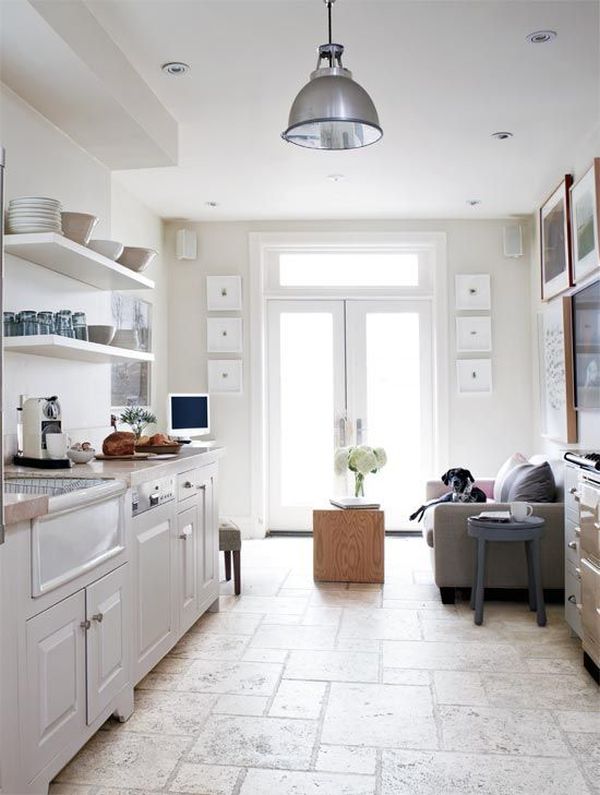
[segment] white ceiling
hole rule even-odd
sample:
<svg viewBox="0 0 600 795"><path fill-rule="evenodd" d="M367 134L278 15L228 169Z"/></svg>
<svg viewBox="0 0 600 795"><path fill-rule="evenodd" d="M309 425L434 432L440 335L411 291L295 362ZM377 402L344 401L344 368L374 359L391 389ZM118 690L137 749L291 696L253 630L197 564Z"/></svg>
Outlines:
<svg viewBox="0 0 600 795"><path fill-rule="evenodd" d="M600 131L599 5L597 0L504 0L438 0L338 0L334 7L334 38L346 46L345 64L374 98L384 130L384 141L364 150L331 153L299 149L281 140L291 102L316 63L316 47L326 39L323 0L86 0L91 11L179 125L180 158L178 166L116 172L119 180L165 218L210 219L489 217L533 212L566 171L574 169L583 140ZM533 46L525 40L527 32L549 27L559 33L555 43ZM192 65L190 73L179 79L161 73L161 63L179 59ZM489 136L496 130L512 130L514 139L500 144ZM345 174L345 181L333 184L326 175ZM483 200L477 209L465 205L470 197ZM208 208L206 201L218 201L218 208Z"/></svg>

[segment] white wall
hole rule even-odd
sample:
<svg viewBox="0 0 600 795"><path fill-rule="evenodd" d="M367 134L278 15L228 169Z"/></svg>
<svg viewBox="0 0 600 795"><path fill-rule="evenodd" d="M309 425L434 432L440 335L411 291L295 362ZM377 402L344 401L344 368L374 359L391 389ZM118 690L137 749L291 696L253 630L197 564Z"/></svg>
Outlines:
<svg viewBox="0 0 600 795"><path fill-rule="evenodd" d="M249 257L248 236L250 232L399 231L441 231L447 234L449 369L449 464L468 467L479 476L491 475L514 450L533 452L532 407L532 365L530 340L530 252L518 260L505 258L502 251L502 221L400 221L394 222L207 223L192 225L166 223L165 258L169 264L171 288L169 302L169 388L175 391L206 390L206 310L205 277L208 273L241 274L243 278L243 312L245 339L243 359L244 373L244 393L240 396L212 396L213 429L215 437L228 447L221 474L221 513L250 526L250 403L251 381L248 334L249 324ZM457 395L455 368L454 277L455 273L490 273L492 277L493 367L494 389L490 396ZM177 261L174 255L175 231L183 225L198 232L199 254L197 261Z"/></svg>
<svg viewBox="0 0 600 795"><path fill-rule="evenodd" d="M117 187L111 197L111 176L108 170L12 92L2 86L0 98L2 104L0 139L6 150L6 199L24 195L41 195L59 198L65 210L89 212L101 218L93 234L98 238L111 238L111 226L123 241L161 247L162 226L160 219ZM4 377L6 453L10 455L15 446L16 410L19 394L39 395L58 394L61 398L65 427L77 438L89 438L96 445L109 431L110 409L110 365L85 363L6 353ZM22 309L53 310L64 308L85 310L89 324L110 322L110 295L94 289L13 256L6 256L5 309L17 311ZM155 383L158 405L163 405L164 399L158 399L158 391L164 391L166 335L165 311L157 310L159 321L155 336L159 359L154 369L161 374ZM162 266L159 260L148 273L163 284ZM165 303L164 292L158 300Z"/></svg>

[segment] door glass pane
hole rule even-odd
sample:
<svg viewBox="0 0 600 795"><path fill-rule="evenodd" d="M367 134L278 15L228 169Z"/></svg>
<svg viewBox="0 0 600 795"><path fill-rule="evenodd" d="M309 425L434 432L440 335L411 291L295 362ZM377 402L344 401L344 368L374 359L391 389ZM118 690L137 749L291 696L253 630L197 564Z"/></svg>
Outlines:
<svg viewBox="0 0 600 795"><path fill-rule="evenodd" d="M315 506L330 496L332 484L334 395L333 317L331 313L282 313L280 317L281 435L281 506Z"/></svg>
<svg viewBox="0 0 600 795"><path fill-rule="evenodd" d="M279 261L280 285L290 287L310 286L331 287L341 286L350 287L364 286L369 287L396 286L414 287L419 285L419 264L418 255L414 253L375 253L371 252L325 253L299 253L281 254Z"/></svg>
<svg viewBox="0 0 600 795"><path fill-rule="evenodd" d="M388 458L388 464L378 473L367 477L365 483L365 496L381 501L391 528L398 525L398 518L406 520L414 508L415 497L422 493L421 400L419 314L407 313L368 313L366 317L366 359L367 437L369 445L385 447Z"/></svg>

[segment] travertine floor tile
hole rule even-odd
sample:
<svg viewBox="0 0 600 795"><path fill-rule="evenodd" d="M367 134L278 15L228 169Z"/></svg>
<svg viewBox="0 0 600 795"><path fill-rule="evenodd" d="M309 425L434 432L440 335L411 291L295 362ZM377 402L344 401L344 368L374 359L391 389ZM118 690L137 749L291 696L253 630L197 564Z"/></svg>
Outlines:
<svg viewBox="0 0 600 795"><path fill-rule="evenodd" d="M318 725L313 721L258 717L238 717L219 715L214 715L209 718L188 755L187 761L226 765L306 770L310 767L311 756Z"/></svg>
<svg viewBox="0 0 600 795"><path fill-rule="evenodd" d="M131 732L110 732L97 733L67 767L58 776L59 781L151 790L163 788L186 747L186 738L161 736L147 736Z"/></svg>
<svg viewBox="0 0 600 795"><path fill-rule="evenodd" d="M437 748L437 736L430 691L423 687L416 687L374 684L349 684L333 683L326 710L321 741L326 744L418 748Z"/></svg>
<svg viewBox="0 0 600 795"><path fill-rule="evenodd" d="M240 791L240 795L375 795L375 779L371 777L329 773L313 772L308 773L298 772L259 770L249 770L245 780Z"/></svg>
<svg viewBox="0 0 600 795"><path fill-rule="evenodd" d="M241 595L232 612L236 614L241 613L251 613L301 615L305 610L308 605L308 598L272 596L247 596Z"/></svg>
<svg viewBox="0 0 600 795"><path fill-rule="evenodd" d="M553 718L549 711L533 710L522 711L475 706L440 706L438 711L442 734L442 746L444 750L472 753L485 753L558 757L569 756L569 751Z"/></svg>
<svg viewBox="0 0 600 795"><path fill-rule="evenodd" d="M383 593L384 599L393 599L417 601L424 600L426 601L431 600L439 602L439 590L435 585L429 584L404 584L391 582L384 585Z"/></svg>
<svg viewBox="0 0 600 795"><path fill-rule="evenodd" d="M538 795L587 795L589 791L575 761L571 759L560 759L502 756L439 752L384 751L382 767L382 795L484 795Z"/></svg>
<svg viewBox="0 0 600 795"><path fill-rule="evenodd" d="M191 793L195 795L232 795L241 771L239 767L219 766L183 763L179 769L175 777L171 782L167 791L181 793Z"/></svg>
<svg viewBox="0 0 600 795"><path fill-rule="evenodd" d="M556 711L554 714L561 728L566 732L575 732L596 733L600 734L600 706L596 711L590 712L577 711L573 710Z"/></svg>
<svg viewBox="0 0 600 795"><path fill-rule="evenodd" d="M423 686L429 687L431 682L430 672L426 671L406 669L383 669L383 684Z"/></svg>
<svg viewBox="0 0 600 795"><path fill-rule="evenodd" d="M472 641L485 642L508 643L509 641L504 639L500 627L490 622L477 627L473 622L461 621L451 621L444 619L439 620L434 617L425 617L422 621L424 641L457 642L468 642Z"/></svg>
<svg viewBox="0 0 600 795"><path fill-rule="evenodd" d="M505 671L513 673L527 670L526 663L509 644L475 642L439 642L383 641L383 663L386 668L408 668L440 670L487 671Z"/></svg>
<svg viewBox="0 0 600 795"><path fill-rule="evenodd" d="M317 770L346 773L361 774L375 774L377 761L377 751L373 748L365 748L356 746L320 745L316 765Z"/></svg>
<svg viewBox="0 0 600 795"><path fill-rule="evenodd" d="M301 623L302 615L300 614L272 613L266 613L263 618L262 625L297 625Z"/></svg>
<svg viewBox="0 0 600 795"><path fill-rule="evenodd" d="M309 607L302 618L302 624L310 626L337 627L341 619L342 613L342 608L330 607Z"/></svg>
<svg viewBox="0 0 600 795"><path fill-rule="evenodd" d="M222 660L240 660L249 641L249 637L244 635L237 636L233 635L222 635L210 633L205 634L196 633L185 635L172 650L170 654L175 657L185 657L197 659Z"/></svg>
<svg viewBox="0 0 600 795"><path fill-rule="evenodd" d="M285 666L284 677L290 679L319 680L354 682L376 682L378 678L379 666L378 654L372 653L345 651L292 651Z"/></svg>
<svg viewBox="0 0 600 795"><path fill-rule="evenodd" d="M123 724L116 722L111 724L113 728L121 731L164 736L169 735L194 735L198 733L216 701L217 696L198 693L182 693L147 690L137 690L135 696L135 710L132 716Z"/></svg>
<svg viewBox="0 0 600 795"><path fill-rule="evenodd" d="M333 650L335 641L335 634L330 627L318 626L299 626L287 627L263 625L258 629L251 642L251 647L283 649Z"/></svg>
<svg viewBox="0 0 600 795"><path fill-rule="evenodd" d="M220 695L217 699L212 711L217 714L227 714L245 716L251 715L260 716L264 714L270 699L265 696L239 695Z"/></svg>
<svg viewBox="0 0 600 795"><path fill-rule="evenodd" d="M422 640L421 627L416 611L408 611L390 610L383 608L345 611L340 626L340 637L350 637L364 639L409 640Z"/></svg>
<svg viewBox="0 0 600 795"><path fill-rule="evenodd" d="M352 608L370 606L381 607L382 595L381 591L375 590L347 590L321 589L314 592L310 600L310 606L317 606L341 607Z"/></svg>
<svg viewBox="0 0 600 795"><path fill-rule="evenodd" d="M505 673L482 675L482 681L491 705L532 709L536 709L598 711L598 688L590 677L584 672L577 676L565 675L522 674L515 676Z"/></svg>
<svg viewBox="0 0 600 795"><path fill-rule="evenodd" d="M261 662L282 663L286 660L288 653L288 649L257 648L252 646L244 652L242 659L243 662Z"/></svg>
<svg viewBox="0 0 600 795"><path fill-rule="evenodd" d="M237 663L202 660L196 660L186 673L178 678L178 690L214 693L264 696L273 693L283 669L283 665L266 663L251 663L241 662Z"/></svg>
<svg viewBox="0 0 600 795"><path fill-rule="evenodd" d="M92 795L96 790L90 786L74 785L57 782L50 785L48 795Z"/></svg>
<svg viewBox="0 0 600 795"><path fill-rule="evenodd" d="M247 614L230 612L224 613L215 613L207 614L192 628L191 632L226 634L239 635L253 635L261 621L262 617L260 614L251 613Z"/></svg>
<svg viewBox="0 0 600 795"><path fill-rule="evenodd" d="M434 687L436 700L438 704L485 706L489 703L478 673L457 671L435 671L434 676Z"/></svg>
<svg viewBox="0 0 600 795"><path fill-rule="evenodd" d="M283 679L280 684L269 712L269 716L295 718L318 719L320 714L326 690L326 684L319 682L309 682Z"/></svg>

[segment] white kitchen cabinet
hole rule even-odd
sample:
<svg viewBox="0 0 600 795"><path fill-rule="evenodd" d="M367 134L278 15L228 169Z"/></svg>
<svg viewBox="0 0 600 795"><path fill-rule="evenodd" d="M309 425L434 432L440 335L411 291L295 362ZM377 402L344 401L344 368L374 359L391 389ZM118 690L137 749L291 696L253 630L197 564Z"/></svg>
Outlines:
<svg viewBox="0 0 600 795"><path fill-rule="evenodd" d="M182 543L177 537L177 524L174 503L168 503L137 516L133 519L134 614L134 684L140 681L162 658L177 640L178 623L177 608L177 591L176 544Z"/></svg>
<svg viewBox="0 0 600 795"><path fill-rule="evenodd" d="M202 530L199 520L199 514L195 503L177 515L178 539L177 549L178 567L178 594L179 634L186 632L198 618L199 596L199 580L198 576L199 566L202 566Z"/></svg>
<svg viewBox="0 0 600 795"><path fill-rule="evenodd" d="M23 681L22 745L27 764L30 779L53 759L72 738L81 734L86 729L86 665L85 594L82 590L28 621L26 631L26 649L25 674Z"/></svg>
<svg viewBox="0 0 600 795"><path fill-rule="evenodd" d="M127 594L128 585L127 566L122 566L89 586L85 594L86 603L87 715L87 723L91 724L109 705L127 683L129 679L129 649L128 614L129 602Z"/></svg>

